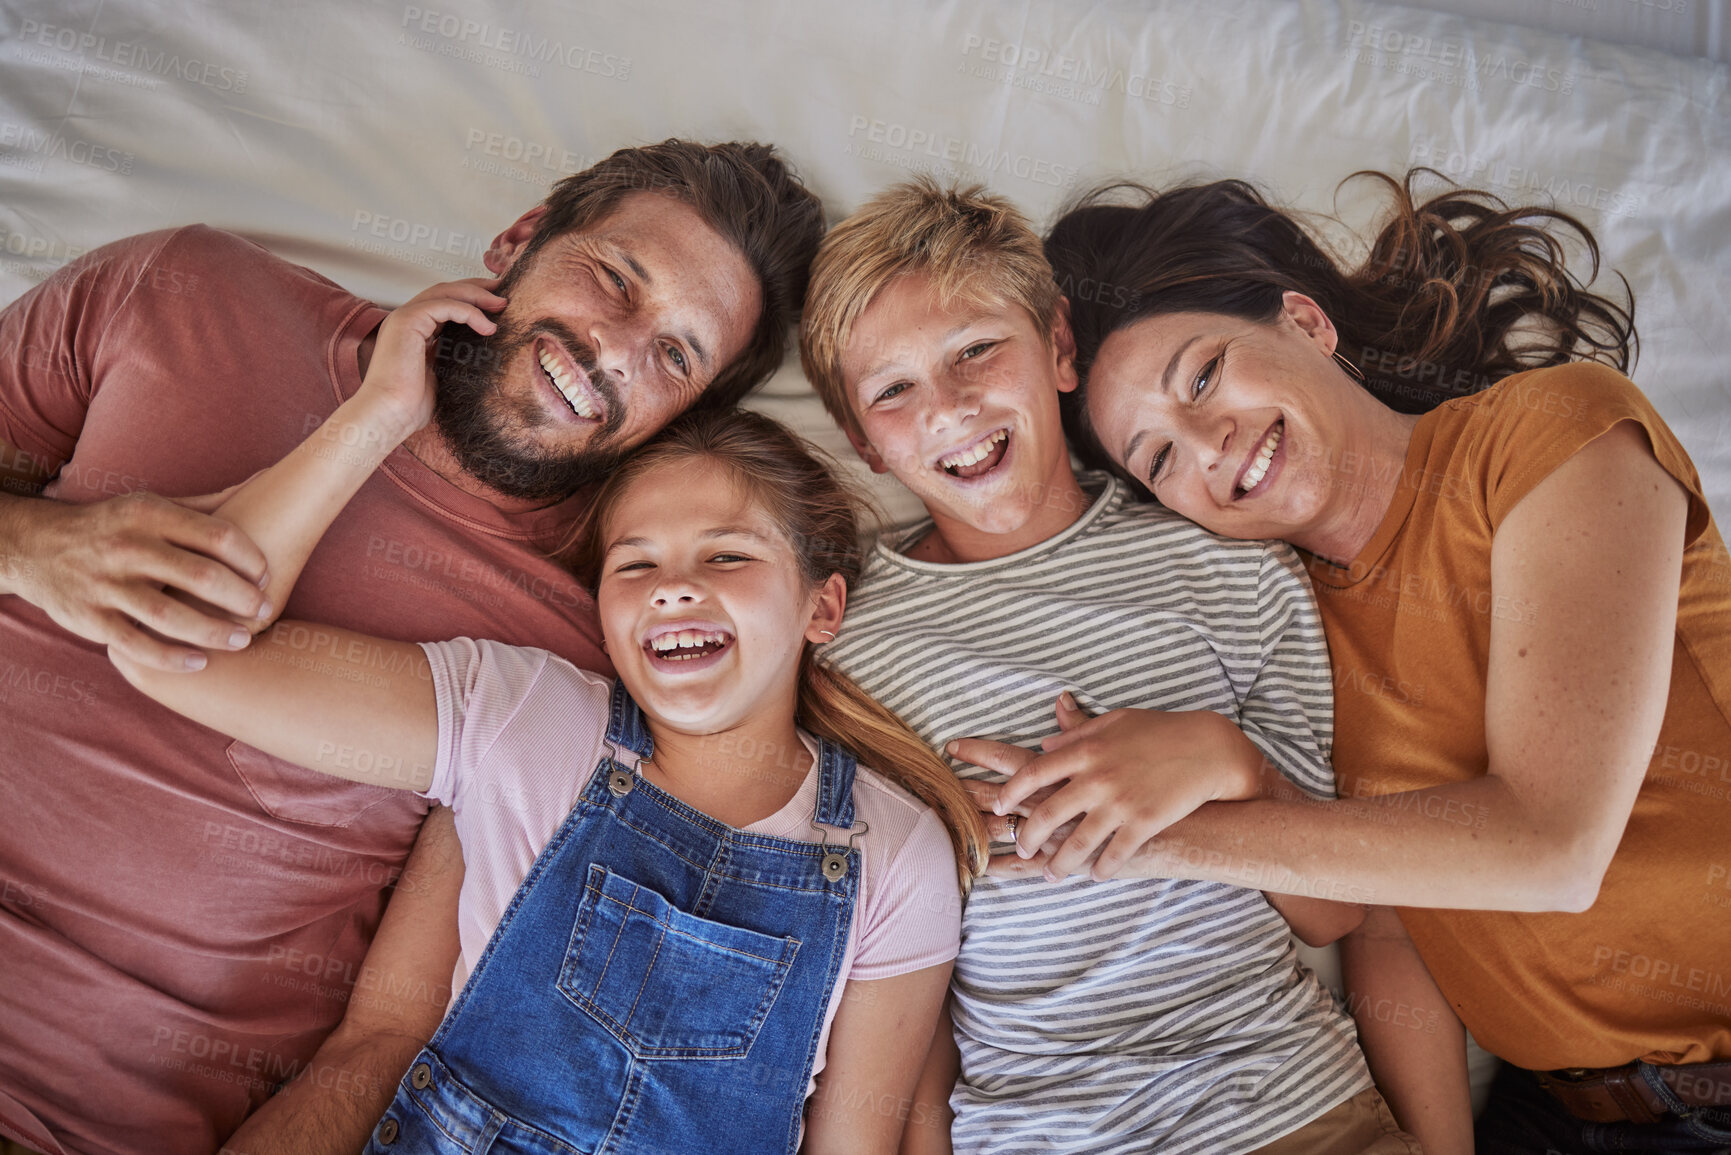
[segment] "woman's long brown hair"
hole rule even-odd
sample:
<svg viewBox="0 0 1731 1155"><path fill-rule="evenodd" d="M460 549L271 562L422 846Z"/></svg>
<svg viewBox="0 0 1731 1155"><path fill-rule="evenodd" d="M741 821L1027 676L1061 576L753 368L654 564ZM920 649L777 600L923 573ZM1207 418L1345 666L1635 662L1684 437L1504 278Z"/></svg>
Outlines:
<svg viewBox="0 0 1731 1155"><path fill-rule="evenodd" d="M1398 412L1419 413L1528 369L1591 358L1628 372L1638 352L1632 293L1623 279L1623 302L1588 290L1600 267L1599 245L1586 225L1567 213L1540 206L1511 206L1487 192L1448 186L1425 198L1418 193L1420 182L1444 177L1423 167L1399 177L1367 170L1346 179L1375 181L1392 204L1362 263L1344 269L1301 224L1244 181L1228 180L1157 191L1132 183L1111 183L1084 195L1056 222L1044 245L1060 288L1069 300L1083 380L1109 334L1148 317L1181 312L1217 313L1265 323L1274 320L1289 289L1313 298L1337 327L1339 353L1363 372L1366 388ZM1087 421L1082 389L1061 398L1066 431L1082 456L1097 467L1108 463ZM1583 281L1568 269L1565 237L1571 234L1584 250L1589 270Z"/></svg>
<svg viewBox="0 0 1731 1155"><path fill-rule="evenodd" d="M806 579L813 587L837 572L853 587L861 573L860 502L816 449L773 420L748 410L690 412L663 430L615 471L598 491L569 554L574 573L592 591L597 588L608 535L609 514L636 479L662 465L696 458L722 462L769 513L794 549ZM795 723L809 732L839 744L935 811L950 835L964 893L986 864L988 840L977 808L947 764L896 715L819 657L818 648L807 642L801 654Z"/></svg>

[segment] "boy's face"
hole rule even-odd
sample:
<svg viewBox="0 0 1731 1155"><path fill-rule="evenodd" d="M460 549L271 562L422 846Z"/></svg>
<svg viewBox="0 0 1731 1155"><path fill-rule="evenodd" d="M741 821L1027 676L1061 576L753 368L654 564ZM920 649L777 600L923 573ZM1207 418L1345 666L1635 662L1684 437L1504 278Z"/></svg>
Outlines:
<svg viewBox="0 0 1731 1155"><path fill-rule="evenodd" d="M921 499L942 532L953 522L983 534L1014 534L1053 519L1059 502L1067 506L1075 488L1058 408L1058 394L1076 388L1072 337L1062 308L1049 344L1028 312L1018 305L957 301L941 308L929 276L910 273L887 285L855 323L841 358L847 398L865 436L848 436L873 471L891 473ZM1073 521L1076 510L1065 508L1060 525Z"/></svg>

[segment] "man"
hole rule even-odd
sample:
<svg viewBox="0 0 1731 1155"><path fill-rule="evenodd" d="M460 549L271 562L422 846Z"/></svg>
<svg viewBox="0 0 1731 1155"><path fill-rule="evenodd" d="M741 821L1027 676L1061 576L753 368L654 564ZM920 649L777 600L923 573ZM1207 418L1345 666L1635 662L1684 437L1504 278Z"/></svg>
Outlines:
<svg viewBox="0 0 1731 1155"><path fill-rule="evenodd" d="M107 662L106 646L163 669L198 668L204 649L243 644L233 624L261 612L260 554L231 528L163 495L212 494L279 458L359 386L384 311L231 235L196 227L128 239L93 251L0 313L0 594L0 732L0 1134L47 1152L209 1151L277 1086L300 1073L363 979L358 967L426 810L416 799L308 774L169 714L131 691ZM439 391L433 424L392 455L339 518L308 566L287 613L405 639L474 635L546 647L587 668L607 670L590 601L551 557L584 507L582 486L692 403L730 405L777 367L822 226L820 205L765 145L668 143L622 151L567 179L496 238L485 259L509 301L488 339L454 326L434 352ZM320 638L313 632L283 645L282 661L320 662Z"/></svg>

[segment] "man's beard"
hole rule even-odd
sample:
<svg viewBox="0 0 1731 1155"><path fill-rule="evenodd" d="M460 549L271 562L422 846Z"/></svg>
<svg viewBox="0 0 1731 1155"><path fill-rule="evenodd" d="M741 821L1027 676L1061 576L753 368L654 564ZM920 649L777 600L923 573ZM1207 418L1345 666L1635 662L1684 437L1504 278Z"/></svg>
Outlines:
<svg viewBox="0 0 1731 1155"><path fill-rule="evenodd" d="M547 318L532 328L508 323L500 314L496 333L485 337L459 322L446 322L441 329L434 365L436 388L433 421L463 470L496 491L517 499L555 502L609 475L630 451L617 440L625 415L616 390L599 370L595 351L564 324ZM513 397L504 390L506 375L516 355L528 348L539 334L564 345L604 406L602 421L584 446L560 451L540 446L531 434L535 429L556 427L533 397Z"/></svg>

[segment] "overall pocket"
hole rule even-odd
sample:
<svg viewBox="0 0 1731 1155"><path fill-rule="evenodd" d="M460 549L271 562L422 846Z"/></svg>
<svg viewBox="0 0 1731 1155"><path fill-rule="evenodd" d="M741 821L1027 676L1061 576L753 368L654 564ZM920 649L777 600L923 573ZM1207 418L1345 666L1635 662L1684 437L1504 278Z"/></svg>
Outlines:
<svg viewBox="0 0 1731 1155"><path fill-rule="evenodd" d="M800 943L797 938L780 938L711 921L680 911L658 893L592 863L558 981L559 992L613 1033L640 1059L738 1058L746 1055L784 983Z"/></svg>

